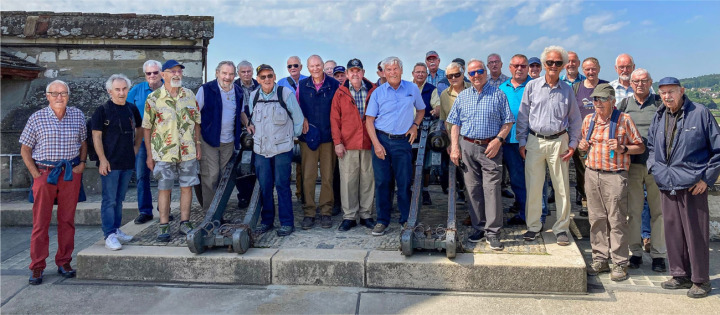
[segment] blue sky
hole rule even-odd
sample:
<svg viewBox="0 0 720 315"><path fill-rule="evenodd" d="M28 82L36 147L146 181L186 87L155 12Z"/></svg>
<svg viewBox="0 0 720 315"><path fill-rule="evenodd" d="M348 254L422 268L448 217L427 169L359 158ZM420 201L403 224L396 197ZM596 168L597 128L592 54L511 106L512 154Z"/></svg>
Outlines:
<svg viewBox="0 0 720 315"><path fill-rule="evenodd" d="M621 53L630 53L638 66L648 69L656 81L668 75L683 78L720 72L720 18L720 1L442 1L371 0L357 1L237 1L217 0L195 1L178 0L170 1L65 0L47 1L27 0L10 2L3 1L2 10L35 10L65 12L91 12L178 15L209 15L215 17L215 36L210 42L208 55L210 80L216 64L222 60L248 60L256 66L265 63L272 65L280 77L288 75L284 65L288 56L299 55L304 63L310 54L317 54L326 59L334 59L344 66L350 58L359 58L365 63L367 78L376 79L374 68L378 61L390 55L399 56L406 66L404 76L410 80L411 65L423 60L427 50L436 50L440 55L443 69L454 57L485 59L489 53L498 53L503 57L505 74L509 74L509 59L515 52L538 57L545 46L558 45L577 52L581 59L592 56L601 61L600 78L610 80L618 77L613 68L615 57Z"/></svg>

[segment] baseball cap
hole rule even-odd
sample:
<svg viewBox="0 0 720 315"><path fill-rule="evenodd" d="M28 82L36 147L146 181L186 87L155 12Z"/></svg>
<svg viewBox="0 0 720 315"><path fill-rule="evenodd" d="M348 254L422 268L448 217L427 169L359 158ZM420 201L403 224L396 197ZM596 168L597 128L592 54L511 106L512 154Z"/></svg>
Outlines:
<svg viewBox="0 0 720 315"><path fill-rule="evenodd" d="M347 64L347 69L355 68L364 69L363 66L362 62L359 59L355 58L353 59L351 59Z"/></svg>
<svg viewBox="0 0 720 315"><path fill-rule="evenodd" d="M260 64L256 69L256 74L259 74L263 70L270 70L274 71L274 70L270 65L264 64Z"/></svg>
<svg viewBox="0 0 720 315"><path fill-rule="evenodd" d="M613 87L609 84L605 83L601 83L603 84L598 84L594 89L592 95L591 93L590 97L601 97L605 98L610 97L614 97L615 95L615 91Z"/></svg>
<svg viewBox="0 0 720 315"><path fill-rule="evenodd" d="M658 82L658 87L660 87L666 85L677 85L681 86L681 84L679 80L677 78L673 77L665 77Z"/></svg>
<svg viewBox="0 0 720 315"><path fill-rule="evenodd" d="M541 62L539 58L535 57L530 57L528 61L528 65L536 63L539 64L541 64Z"/></svg>
<svg viewBox="0 0 720 315"><path fill-rule="evenodd" d="M333 75L340 72L345 73L346 71L345 67L341 66L336 66L333 70Z"/></svg>
<svg viewBox="0 0 720 315"><path fill-rule="evenodd" d="M170 69L176 66L180 66L183 69L186 67L184 66L177 61L173 59L170 59L165 62L162 67L162 71L164 71L168 69Z"/></svg>
<svg viewBox="0 0 720 315"><path fill-rule="evenodd" d="M426 59L431 56L434 56L439 58L439 56L437 52L433 50L426 52Z"/></svg>
<svg viewBox="0 0 720 315"><path fill-rule="evenodd" d="M456 58L452 60L452 62L457 63L464 67L465 67L465 60L461 58Z"/></svg>

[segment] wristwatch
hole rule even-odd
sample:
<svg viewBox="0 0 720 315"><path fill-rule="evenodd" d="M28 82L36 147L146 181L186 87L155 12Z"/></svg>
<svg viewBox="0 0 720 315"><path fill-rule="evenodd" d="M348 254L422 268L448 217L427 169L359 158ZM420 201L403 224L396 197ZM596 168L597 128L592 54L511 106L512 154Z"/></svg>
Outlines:
<svg viewBox="0 0 720 315"><path fill-rule="evenodd" d="M413 122L413 126L414 125L419 128L419 125L417 123Z"/></svg>
<svg viewBox="0 0 720 315"><path fill-rule="evenodd" d="M622 154L624 154L628 152L628 147L625 145L623 145L623 149L624 148L622 152Z"/></svg>
<svg viewBox="0 0 720 315"><path fill-rule="evenodd" d="M496 137L500 142L501 143L505 143L505 139L502 137L498 136Z"/></svg>

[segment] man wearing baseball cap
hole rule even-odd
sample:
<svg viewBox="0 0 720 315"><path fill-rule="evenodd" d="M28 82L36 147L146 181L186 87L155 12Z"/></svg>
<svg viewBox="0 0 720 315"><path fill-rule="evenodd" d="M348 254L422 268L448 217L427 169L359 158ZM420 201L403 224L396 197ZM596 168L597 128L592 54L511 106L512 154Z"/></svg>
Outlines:
<svg viewBox="0 0 720 315"><path fill-rule="evenodd" d="M427 82L436 87L440 81L446 78L445 71L440 68L440 64L441 60L437 52L433 50L426 52L426 58L425 62L427 66L428 73Z"/></svg>
<svg viewBox="0 0 720 315"><path fill-rule="evenodd" d="M537 57L532 57L528 59L529 69L529 76L533 79L539 78L542 71L542 67L540 59Z"/></svg>
<svg viewBox="0 0 720 315"><path fill-rule="evenodd" d="M346 68L342 66L335 66L333 70L333 76L335 79L339 81L340 85L344 85L347 79L346 72Z"/></svg>
<svg viewBox="0 0 720 315"><path fill-rule="evenodd" d="M679 80L673 77L665 77L658 82L659 94L663 102L651 123L648 138L649 156L647 162L648 170L654 177L660 191L661 205L663 215L670 274L673 278L662 283L663 289L689 289L687 295L692 298L699 298L707 296L711 290L709 275L709 215L707 186L714 185L720 174L720 128L711 113L705 106L691 101L685 94Z"/></svg>

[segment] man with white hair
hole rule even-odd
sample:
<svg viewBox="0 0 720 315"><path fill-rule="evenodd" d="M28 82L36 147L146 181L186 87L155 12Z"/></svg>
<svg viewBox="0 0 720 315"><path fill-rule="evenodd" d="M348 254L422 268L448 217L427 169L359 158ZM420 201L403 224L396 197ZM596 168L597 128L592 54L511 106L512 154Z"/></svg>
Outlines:
<svg viewBox="0 0 720 315"><path fill-rule="evenodd" d="M633 95L634 91L630 83L631 78L631 74L635 69L634 59L629 54L623 53L616 58L615 69L618 75L618 79L611 81L610 84L615 90L616 108L622 100Z"/></svg>
<svg viewBox="0 0 720 315"><path fill-rule="evenodd" d="M234 80L234 84L241 88L243 93L243 111L245 111L245 106L246 108L249 101L249 94L259 87L261 85L253 77L253 68L252 63L246 60L242 60L242 61L238 63L237 68L238 79ZM244 125L248 122L243 121Z"/></svg>
<svg viewBox="0 0 720 315"><path fill-rule="evenodd" d="M127 102L128 89L132 82L123 74L113 74L106 82L105 86L110 96L109 100L96 109L91 119L91 125L94 149L97 154L99 163L98 170L101 176L102 192L101 215L103 232L105 240L105 247L111 250L121 250L121 242L128 242L133 238L120 230L122 215L122 206L135 165L135 159L142 140L141 120L139 111L134 104Z"/></svg>
<svg viewBox="0 0 720 315"><path fill-rule="evenodd" d="M135 224L143 224L153 219L153 208L151 191L150 186L150 171L146 166L147 152L144 142L141 143L135 163L137 198L139 215L134 219ZM153 60L148 60L144 63L142 68L146 81L133 86L127 94L127 101L135 105L139 111L141 119L143 118L145 103L148 95L163 85L162 75L159 73L162 65L159 61Z"/></svg>
<svg viewBox="0 0 720 315"><path fill-rule="evenodd" d="M74 220L81 184L81 175L85 168L87 149L86 141L87 133L85 118L81 110L67 105L70 94L68 85L64 81L56 80L46 86L46 96L49 106L39 110L30 116L20 136L21 154L24 163L33 179L32 194L34 201L33 208L33 227L30 242L30 257L31 261L29 269L33 271L28 284L37 285L42 283L46 260L49 255L49 240L48 233L54 202L57 201L57 252L54 260L60 274L66 278L75 277L76 272L70 265L74 248L75 224Z"/></svg>
<svg viewBox="0 0 720 315"><path fill-rule="evenodd" d="M324 63L323 68L323 72L327 75L333 77L334 75L334 70L337 66L337 63L333 60L328 60Z"/></svg>
<svg viewBox="0 0 720 315"><path fill-rule="evenodd" d="M526 241L533 241L542 228L541 217L542 192L546 166L548 166L555 191L557 209L557 219L552 229L556 236L558 245L565 246L570 244L568 233L570 214L569 179L568 169L570 160L578 144L582 125L582 121L576 99L571 87L559 79L560 73L568 60L568 54L561 46L548 46L544 50L540 58L545 66L545 76L528 82L524 91L518 115L516 137L519 143L520 155L526 160L525 171L527 194L526 215L527 231L523 236Z"/></svg>

